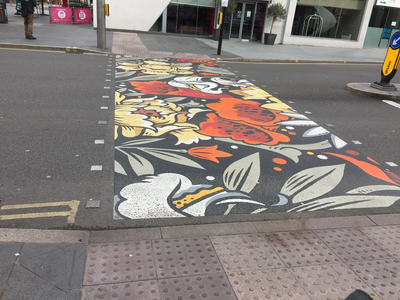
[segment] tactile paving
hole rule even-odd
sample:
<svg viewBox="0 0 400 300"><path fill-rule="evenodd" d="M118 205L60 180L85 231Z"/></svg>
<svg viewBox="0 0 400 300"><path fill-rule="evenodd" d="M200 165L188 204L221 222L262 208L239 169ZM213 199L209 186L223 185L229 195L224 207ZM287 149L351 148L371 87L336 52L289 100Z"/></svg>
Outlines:
<svg viewBox="0 0 400 300"><path fill-rule="evenodd" d="M265 235L241 235L237 236L221 236L211 237L211 240L223 266L226 271L243 270L251 270L284 267L283 263L276 253L268 243L266 239Z"/></svg>
<svg viewBox="0 0 400 300"><path fill-rule="evenodd" d="M348 263L348 266L361 278L384 300L400 300L400 263L396 260L378 260L376 261L371 261L352 263Z"/></svg>
<svg viewBox="0 0 400 300"><path fill-rule="evenodd" d="M248 300L251 299L269 299L274 300L281 299L306 300L310 299L300 285L296 281L291 273L286 269L270 269L266 270L244 271L233 272L229 273L229 280L239 300L244 299Z"/></svg>
<svg viewBox="0 0 400 300"><path fill-rule="evenodd" d="M145 281L124 283L112 284L93 286L88 286L83 288L82 296L82 300L92 300L96 299L113 300L111 299L120 300L160 300L157 282L158 281L152 280L150 281Z"/></svg>
<svg viewBox="0 0 400 300"><path fill-rule="evenodd" d="M159 280L159 291L160 289L161 300L167 300L178 299L185 300L196 299L235 300L237 299L233 290L225 274L222 273L218 274L214 274L199 276L195 276L175 278L163 279Z"/></svg>
<svg viewBox="0 0 400 300"><path fill-rule="evenodd" d="M380 246L358 229L349 229L324 230L320 230L314 231L323 242L337 255L345 262L354 261L361 261L383 259L390 259L391 255Z"/></svg>
<svg viewBox="0 0 400 300"><path fill-rule="evenodd" d="M339 258L311 231L297 231L295 232L287 232L266 234L267 240L271 244L285 264L290 267L331 263L340 262Z"/></svg>
<svg viewBox="0 0 400 300"><path fill-rule="evenodd" d="M375 297L377 295L348 267L344 264L330 264L328 265L318 265L292 268L291 270L294 276L311 298L312 300L333 299L345 299L346 297L357 289L360 289Z"/></svg>
<svg viewBox="0 0 400 300"><path fill-rule="evenodd" d="M152 246L150 241L139 241L135 242L129 242L98 244L89 244L85 269L84 280L84 285L91 285L111 283L136 281L143 280L156 279L156 274Z"/></svg>
<svg viewBox="0 0 400 300"><path fill-rule="evenodd" d="M385 249L392 255L396 257L400 257L400 226L377 226L373 227L364 227L360 230L365 233L369 237Z"/></svg>
<svg viewBox="0 0 400 300"><path fill-rule="evenodd" d="M183 276L197 275L223 272L223 269L210 241L208 238L189 238L187 239L161 240L153 240L153 246L157 270L158 278L176 277Z"/></svg>

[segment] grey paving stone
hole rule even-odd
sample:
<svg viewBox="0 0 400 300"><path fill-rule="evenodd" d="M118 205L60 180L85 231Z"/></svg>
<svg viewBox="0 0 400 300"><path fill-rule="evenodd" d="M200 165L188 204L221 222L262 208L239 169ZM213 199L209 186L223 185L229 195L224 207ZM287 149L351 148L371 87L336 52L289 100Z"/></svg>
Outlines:
<svg viewBox="0 0 400 300"><path fill-rule="evenodd" d="M182 226L162 227L161 230L162 238L167 239L176 238L180 238L214 236L220 235L239 234L248 234L257 233L257 231L253 224L249 222L244 222L240 223L234 223L212 224L195 225L187 226Z"/></svg>
<svg viewBox="0 0 400 300"><path fill-rule="evenodd" d="M259 234L257 235L245 235L212 237L210 238L221 262L226 272L238 270L252 270L284 267L284 264L277 254L267 242L265 235Z"/></svg>
<svg viewBox="0 0 400 300"><path fill-rule="evenodd" d="M32 300L65 300L67 297L67 293L66 293L45 280L41 278L35 274L21 266L16 265L13 269L10 278L7 283L6 287L2 296L1 300L14 300L19 299L23 300L27 299Z"/></svg>
<svg viewBox="0 0 400 300"><path fill-rule="evenodd" d="M292 268L291 271L297 280L310 297L312 300L333 299L345 299L346 297L357 289L360 289L375 297L376 295L369 286L358 277L349 267L344 264L331 264L327 265L320 265Z"/></svg>
<svg viewBox="0 0 400 300"><path fill-rule="evenodd" d="M73 263L75 248L75 244L23 244L21 250L21 254L18 262L24 267L60 289L64 291L68 292L70 279Z"/></svg>
<svg viewBox="0 0 400 300"><path fill-rule="evenodd" d="M227 275L239 300L256 299L268 299L272 300L283 299L287 300L291 299L296 300L308 300L310 299L303 289L296 281L292 274L286 269L272 269L268 270L245 271L235 272L231 272Z"/></svg>
<svg viewBox="0 0 400 300"><path fill-rule="evenodd" d="M337 228L369 226L374 226L375 224L368 217L364 216L353 216L351 217L339 217L317 218L301 219L281 220L254 222L254 225L259 233L266 232L286 231L297 230L307 230L322 229Z"/></svg>
<svg viewBox="0 0 400 300"><path fill-rule="evenodd" d="M71 290L68 295L67 300L81 300L81 289L77 289L79 290Z"/></svg>
<svg viewBox="0 0 400 300"><path fill-rule="evenodd" d="M113 242L135 241L140 240L161 239L161 233L160 228L139 228L135 229L114 230L98 231L92 231L90 235L90 243Z"/></svg>
<svg viewBox="0 0 400 300"><path fill-rule="evenodd" d="M84 280L84 285L94 285L112 283L116 283L147 280L156 279L156 272L154 262L154 258L152 246L150 241L137 241L132 242L93 244L88 245L88 253L85 267Z"/></svg>
<svg viewBox="0 0 400 300"><path fill-rule="evenodd" d="M156 280L149 280L147 281L131 282L102 285L88 286L84 287L82 295L82 300L87 300L102 299L109 300L113 299L118 300L160 300L158 285Z"/></svg>
<svg viewBox="0 0 400 300"><path fill-rule="evenodd" d="M309 231L297 231L292 232L286 232L266 234L267 239L283 261L289 267L302 266L318 264L322 264L340 262L339 257L334 254L315 234Z"/></svg>
<svg viewBox="0 0 400 300"><path fill-rule="evenodd" d="M368 261L364 262L348 263L347 265L361 278L384 300L398 300L400 293L400 262L393 260L379 260L377 261Z"/></svg>
<svg viewBox="0 0 400 300"><path fill-rule="evenodd" d="M375 215L368 215L369 218L378 225L382 226L383 225L400 225L400 214L379 214Z"/></svg>
<svg viewBox="0 0 400 300"><path fill-rule="evenodd" d="M156 265L158 278L177 277L195 275L200 275L223 272L223 269L221 265L210 241L208 238L191 238L193 239L153 240L153 246Z"/></svg>
<svg viewBox="0 0 400 300"><path fill-rule="evenodd" d="M224 272L219 274L214 274L199 276L193 276L174 278L159 280L159 286L161 299L196 299L229 300L235 300L237 299L233 290Z"/></svg>
<svg viewBox="0 0 400 300"><path fill-rule="evenodd" d="M4 243L0 242L0 295L8 279L15 262L16 258L15 254L19 252L22 245L23 244L17 243Z"/></svg>
<svg viewBox="0 0 400 300"><path fill-rule="evenodd" d="M89 237L89 231L83 231L61 230L50 230L28 229L16 229L2 228L0 231L0 242L11 242L34 243L88 243Z"/></svg>
<svg viewBox="0 0 400 300"><path fill-rule="evenodd" d="M376 226L374 227L368 227L360 228L360 230L382 247L395 257L400 258L400 226Z"/></svg>
<svg viewBox="0 0 400 300"><path fill-rule="evenodd" d="M70 290L80 290L82 287L83 278L84 272L84 268L86 256L86 245L75 245L75 251L72 270L70 280Z"/></svg>
<svg viewBox="0 0 400 300"><path fill-rule="evenodd" d="M335 229L314 231L323 242L337 255L345 262L354 261L361 261L383 259L390 259L392 256L379 245L358 229L352 228L347 228L343 229Z"/></svg>

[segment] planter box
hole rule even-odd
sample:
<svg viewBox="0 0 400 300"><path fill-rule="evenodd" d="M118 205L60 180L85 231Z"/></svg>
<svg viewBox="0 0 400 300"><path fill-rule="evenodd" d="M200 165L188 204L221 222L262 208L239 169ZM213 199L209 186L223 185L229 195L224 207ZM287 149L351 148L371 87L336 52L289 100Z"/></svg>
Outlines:
<svg viewBox="0 0 400 300"><path fill-rule="evenodd" d="M277 35L276 34L272 34L266 33L264 35L264 44L269 45L274 45L275 41Z"/></svg>

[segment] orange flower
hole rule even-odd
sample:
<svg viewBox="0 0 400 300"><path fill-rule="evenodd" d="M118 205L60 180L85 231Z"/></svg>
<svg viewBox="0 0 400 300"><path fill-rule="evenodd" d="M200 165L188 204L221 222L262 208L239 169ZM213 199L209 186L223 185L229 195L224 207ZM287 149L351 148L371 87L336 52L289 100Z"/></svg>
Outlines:
<svg viewBox="0 0 400 300"><path fill-rule="evenodd" d="M219 163L217 157L229 157L233 155L231 154L223 151L217 150L217 145L213 146L205 147L195 147L188 150L188 154L192 156L197 158L209 160L214 162Z"/></svg>

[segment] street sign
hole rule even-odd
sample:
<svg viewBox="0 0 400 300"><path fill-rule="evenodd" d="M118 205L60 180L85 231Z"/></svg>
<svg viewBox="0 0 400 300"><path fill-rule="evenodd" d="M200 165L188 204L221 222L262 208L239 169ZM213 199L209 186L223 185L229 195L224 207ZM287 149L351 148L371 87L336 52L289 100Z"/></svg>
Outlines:
<svg viewBox="0 0 400 300"><path fill-rule="evenodd" d="M381 6L392 7L396 8L400 8L400 0L377 0L376 5Z"/></svg>
<svg viewBox="0 0 400 300"><path fill-rule="evenodd" d="M400 30L394 34L390 40L390 45L387 51L387 53L381 69L381 81L372 83L371 86L378 89L385 90L396 90L396 88L393 84L389 84L391 80L395 75L399 66L400 58Z"/></svg>
<svg viewBox="0 0 400 300"><path fill-rule="evenodd" d="M222 0L222 7L228 7L228 4L229 0Z"/></svg>

